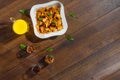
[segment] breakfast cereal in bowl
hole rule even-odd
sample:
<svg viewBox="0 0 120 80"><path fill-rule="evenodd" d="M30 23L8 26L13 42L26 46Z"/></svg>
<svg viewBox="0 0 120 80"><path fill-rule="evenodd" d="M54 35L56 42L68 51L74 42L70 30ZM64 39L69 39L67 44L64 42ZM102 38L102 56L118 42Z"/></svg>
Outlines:
<svg viewBox="0 0 120 80"><path fill-rule="evenodd" d="M62 3L58 1L52 1L47 3L34 5L31 9L30 14L32 20L34 32L36 36L43 39L48 38L54 36L62 35L66 32L68 27L64 12L64 7Z"/></svg>

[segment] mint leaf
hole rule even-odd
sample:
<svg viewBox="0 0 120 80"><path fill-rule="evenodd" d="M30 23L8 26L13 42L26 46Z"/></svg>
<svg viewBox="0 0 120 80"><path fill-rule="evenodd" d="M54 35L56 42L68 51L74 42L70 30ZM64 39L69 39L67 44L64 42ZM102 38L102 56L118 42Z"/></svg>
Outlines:
<svg viewBox="0 0 120 80"><path fill-rule="evenodd" d="M24 9L22 9L18 11L22 14L26 14L28 12Z"/></svg>
<svg viewBox="0 0 120 80"><path fill-rule="evenodd" d="M71 12L72 13L69 13L70 18L71 17L75 17L75 14Z"/></svg>
<svg viewBox="0 0 120 80"><path fill-rule="evenodd" d="M27 46L23 44L20 44L19 48L20 46L20 49L25 50L26 50Z"/></svg>
<svg viewBox="0 0 120 80"><path fill-rule="evenodd" d="M39 21L42 21L44 19L42 18L38 18Z"/></svg>
<svg viewBox="0 0 120 80"><path fill-rule="evenodd" d="M57 22L54 20L52 20L51 23L55 24Z"/></svg>
<svg viewBox="0 0 120 80"><path fill-rule="evenodd" d="M53 14L49 13L48 12L48 16L51 16Z"/></svg>
<svg viewBox="0 0 120 80"><path fill-rule="evenodd" d="M51 55L47 55L48 58L53 58L55 57Z"/></svg>
<svg viewBox="0 0 120 80"><path fill-rule="evenodd" d="M75 39L71 36L69 35L66 36L67 40L72 41Z"/></svg>
<svg viewBox="0 0 120 80"><path fill-rule="evenodd" d="M52 52L53 50L53 48L47 48L47 52Z"/></svg>

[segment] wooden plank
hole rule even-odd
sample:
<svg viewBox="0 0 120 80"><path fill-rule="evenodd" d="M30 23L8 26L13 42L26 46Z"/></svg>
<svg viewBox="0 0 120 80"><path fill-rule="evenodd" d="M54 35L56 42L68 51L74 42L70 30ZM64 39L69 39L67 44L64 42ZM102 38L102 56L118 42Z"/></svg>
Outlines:
<svg viewBox="0 0 120 80"><path fill-rule="evenodd" d="M120 70L117 71L113 73L108 76L106 76L102 79L100 80L119 80L120 78Z"/></svg>
<svg viewBox="0 0 120 80"><path fill-rule="evenodd" d="M109 13L110 12L114 9L118 7L120 2L119 0L114 1L114 0L95 0L92 2L89 0L83 1L79 0L73 1L71 3L71 0L67 1L66 0L62 2L65 4L66 4L65 7L67 19L69 24L69 28L67 32L75 37L75 41L72 42L72 43L65 40L64 35L60 37L58 37L54 39L50 39L42 41L36 41L39 39L35 39L35 42L28 39L27 35L20 36L14 36L13 38L15 37L15 39L11 40L12 39L6 40L5 39L5 38L9 37L7 36L3 39L3 35L0 39L1 40L2 39L5 40L1 45L5 44L4 45L2 48L4 48L4 50L0 49L3 51L0 55L1 64L0 69L1 72L0 73L1 79L4 80L13 79L11 80L21 79L21 77L25 72L28 68L30 66L34 65L40 58L46 54L49 54L44 50L48 47L52 47L55 48L54 52L52 53L56 58L56 62L50 66L49 66L42 71L41 70L40 76L37 75L38 78L41 78L41 80L45 80L51 77L51 79L59 79L55 77L57 76L56 75L60 76L58 74L71 66L76 63L91 55L93 53L99 49L111 43L115 40L119 38L119 31L118 23L114 23L117 21L119 21L118 14L118 13L111 14L114 16L109 15L110 18L108 18L108 16L104 18L102 20L106 19L105 22L102 22L100 18L100 20L98 20L98 22L91 24L91 22L93 22L102 16ZM24 61L24 62L16 58L16 54L20 52L19 45L21 43L30 44L35 46L38 49L35 54L33 54L27 57ZM20 7L20 6L25 7L27 3L28 4L27 7L28 8L35 3L37 3L38 2L31 3L28 1L23 4L22 4L16 8L13 11L15 10L16 13ZM73 13L74 11L77 16L77 18L73 18L73 19L68 16L67 15L72 11ZM7 9L12 8L12 5L15 4L20 3L18 2L20 1L12 3ZM113 29L113 25L117 25L112 33L109 32ZM1 17L6 18L8 18L7 13ZM98 36L103 39L106 39L103 41L99 40L97 36ZM14 15L15 17L19 17L21 15ZM86 27L85 25L87 25L90 24L92 25ZM104 35L106 31L109 34ZM72 51L69 50L74 49L75 51L76 52ZM66 3L70 1L70 5ZM106 27L106 26L110 26L110 29ZM28 66L24 67L25 63ZM112 20L114 20L113 23L115 24L112 24ZM87 43L90 39L91 42ZM72 57L71 61L69 58L70 57ZM98 40L94 42L92 40ZM13 35L10 31L11 36ZM97 23L100 21L102 23ZM29 38L34 38L33 36ZM9 77L4 77L4 76L8 76ZM78 9L80 10L76 10L76 8ZM63 59L61 62L61 58ZM60 63L59 65L56 63ZM86 53L86 55L83 54ZM81 57L81 59L78 58ZM90 2L89 4L87 3ZM108 36L107 38L105 37ZM82 47L79 46L81 45ZM77 50L80 49L82 50ZM67 57L64 56L69 56ZM2 60L5 59L7 60Z"/></svg>

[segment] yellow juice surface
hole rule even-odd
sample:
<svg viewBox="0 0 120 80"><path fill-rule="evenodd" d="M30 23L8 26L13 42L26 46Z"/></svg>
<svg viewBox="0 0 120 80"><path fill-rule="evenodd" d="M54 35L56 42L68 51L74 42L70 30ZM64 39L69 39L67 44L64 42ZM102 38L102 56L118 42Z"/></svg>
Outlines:
<svg viewBox="0 0 120 80"><path fill-rule="evenodd" d="M17 34L23 34L27 32L28 30L28 26L27 22L21 19L16 20L13 24L13 31Z"/></svg>

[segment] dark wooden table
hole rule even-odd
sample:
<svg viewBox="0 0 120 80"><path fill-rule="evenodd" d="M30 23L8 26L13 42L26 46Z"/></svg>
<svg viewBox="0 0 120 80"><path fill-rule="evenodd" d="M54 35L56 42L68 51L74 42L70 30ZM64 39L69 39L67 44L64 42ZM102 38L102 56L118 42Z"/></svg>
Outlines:
<svg viewBox="0 0 120 80"><path fill-rule="evenodd" d="M31 22L29 15L21 15L19 12L20 9L26 9L29 11L31 7L35 4L37 4L47 2L52 0L0 0L0 80L120 80L120 0L58 0L60 1L64 4L66 17L69 27L67 31L65 35L60 36L47 39L43 40L39 39L36 37L34 35ZM19 36L15 34L12 30L12 24L9 20L10 17L14 17L17 19L21 18L27 21L31 26L30 31L24 35ZM32 76L28 76L27 72L30 67L38 63L46 54L50 54L54 55L55 59L55 61L53 64L49 65L44 68L36 75ZM23 53L24 55L24 51L21 51L19 47L21 43L28 45L32 45L36 48L36 52L30 55L24 56L26 57L19 58L18 55ZM66 34L68 34L74 37L74 41L68 41L65 37ZM46 52L46 48L50 47L54 49L53 52ZM75 13L75 17L73 18L69 16L70 11L71 12Z"/></svg>

